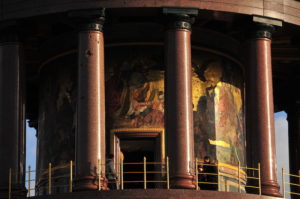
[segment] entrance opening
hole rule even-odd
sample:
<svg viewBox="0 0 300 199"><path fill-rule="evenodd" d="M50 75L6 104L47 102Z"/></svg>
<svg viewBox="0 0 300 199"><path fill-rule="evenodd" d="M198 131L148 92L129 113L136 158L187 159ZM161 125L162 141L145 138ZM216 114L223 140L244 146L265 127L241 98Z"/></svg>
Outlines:
<svg viewBox="0 0 300 199"><path fill-rule="evenodd" d="M124 189L140 189L144 188L144 157L146 157L146 162L154 162L158 160L157 153L157 149L156 145L157 141L156 138L150 137L152 138L124 138L120 140L120 144L121 150L124 156ZM153 181L155 178L155 174L150 172L155 170L155 166L152 164L146 164L147 175L147 181ZM147 188L155 188L154 183L147 183Z"/></svg>

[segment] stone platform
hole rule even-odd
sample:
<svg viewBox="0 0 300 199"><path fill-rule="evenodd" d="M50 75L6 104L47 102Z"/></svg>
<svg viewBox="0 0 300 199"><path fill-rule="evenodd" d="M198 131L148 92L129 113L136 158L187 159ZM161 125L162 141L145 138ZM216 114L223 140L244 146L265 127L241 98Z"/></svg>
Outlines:
<svg viewBox="0 0 300 199"><path fill-rule="evenodd" d="M149 189L147 190L125 190L103 191L95 191L68 193L63 194L46 196L36 197L32 197L32 199L275 199L275 197L262 196L251 194L245 194L229 192L207 191L186 190L176 189L169 190L161 189Z"/></svg>

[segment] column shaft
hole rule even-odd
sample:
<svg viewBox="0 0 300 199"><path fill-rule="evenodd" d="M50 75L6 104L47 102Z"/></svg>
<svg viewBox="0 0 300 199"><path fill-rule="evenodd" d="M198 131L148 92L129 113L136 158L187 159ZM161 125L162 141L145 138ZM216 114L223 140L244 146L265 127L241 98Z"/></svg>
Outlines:
<svg viewBox="0 0 300 199"><path fill-rule="evenodd" d="M271 40L268 38L260 37L252 40L250 46L250 56L249 65L247 71L248 78L247 87L247 100L252 102L250 107L247 107L247 116L249 116L247 124L251 124L253 132L247 132L253 134L252 138L257 139L257 145L259 150L257 150L255 144L253 150L257 151L258 155L258 160L261 164L261 172L262 194L272 196L280 197L279 188L276 175L276 157L275 142L274 119L273 91L272 80L271 48Z"/></svg>
<svg viewBox="0 0 300 199"><path fill-rule="evenodd" d="M24 135L23 127L20 126L22 120L24 121L22 108L20 106L22 98L21 81L21 75L22 73L20 61L20 53L21 49L20 44L16 42L4 43L0 44L0 96L1 94L0 103L0 174L0 198L8 198L8 188L9 170L11 167L12 173L12 185L13 191L19 191L14 197L18 197L25 193L20 191L25 188L21 185L23 177L23 165L20 165L20 160L24 160L23 154L18 154L23 151L24 143L20 143L20 139L22 139Z"/></svg>
<svg viewBox="0 0 300 199"><path fill-rule="evenodd" d="M104 58L104 45L103 32L96 30L87 30L79 33L79 50L78 54L79 58L78 77L78 127L76 141L76 175L77 179L76 190L92 190L98 188L97 177L97 172L99 168L98 160L103 164L105 163L105 101ZM102 172L105 176L105 166L102 165Z"/></svg>
<svg viewBox="0 0 300 199"><path fill-rule="evenodd" d="M167 67L166 72L166 126L167 148L167 153L170 159L170 166L171 188L182 188L195 189L195 184L193 183L194 147L193 121L192 98L192 89L191 76L192 72L191 63L191 31L186 29L169 29L166 34L166 47L165 58Z"/></svg>

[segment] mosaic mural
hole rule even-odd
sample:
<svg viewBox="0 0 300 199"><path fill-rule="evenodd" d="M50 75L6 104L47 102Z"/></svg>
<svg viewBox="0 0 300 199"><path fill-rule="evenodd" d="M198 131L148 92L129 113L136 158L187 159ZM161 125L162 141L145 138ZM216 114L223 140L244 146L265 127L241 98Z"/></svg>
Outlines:
<svg viewBox="0 0 300 199"><path fill-rule="evenodd" d="M193 51L193 74L192 78L193 90L194 131L195 135L195 153L197 158L203 159L204 156L209 156L214 160L236 165L240 162L241 164L245 164L245 144L243 106L243 81L241 69L234 63L222 57L199 51ZM164 127L164 69L161 51L155 50L148 53L137 48L133 56L122 59L114 60L110 60L106 70L106 105L107 117L109 121L109 128L159 128Z"/></svg>
<svg viewBox="0 0 300 199"><path fill-rule="evenodd" d="M210 59L205 59L198 56L198 61L194 60L193 69L194 73L193 80L193 94L194 116L195 150L196 157L201 159L205 156L209 156L215 160L226 163L237 165L239 161L243 166L245 163L245 146L244 123L243 100L243 84L241 72L237 66L235 66L230 62L220 58Z"/></svg>
<svg viewBox="0 0 300 199"><path fill-rule="evenodd" d="M113 128L129 128L164 127L164 71L152 69L156 63L144 57L138 57L133 59L130 63L124 62L120 68L115 67L112 72L112 76L107 78L106 87L106 97L107 101L106 110L110 118L114 120Z"/></svg>

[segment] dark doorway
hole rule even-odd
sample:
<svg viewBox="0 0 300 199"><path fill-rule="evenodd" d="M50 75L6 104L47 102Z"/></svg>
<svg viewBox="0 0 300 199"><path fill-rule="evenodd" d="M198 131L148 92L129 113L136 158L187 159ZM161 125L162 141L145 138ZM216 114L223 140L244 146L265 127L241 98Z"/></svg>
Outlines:
<svg viewBox="0 0 300 199"><path fill-rule="evenodd" d="M147 162L155 162L156 146L156 138L127 138L120 140L121 148L122 153L123 151L124 157L124 189L144 189L144 166L143 162L145 156ZM147 181L152 181L155 179L155 175L151 172L155 171L155 166L152 164L146 164L147 174ZM147 188L154 188L154 183L148 182L147 184Z"/></svg>

